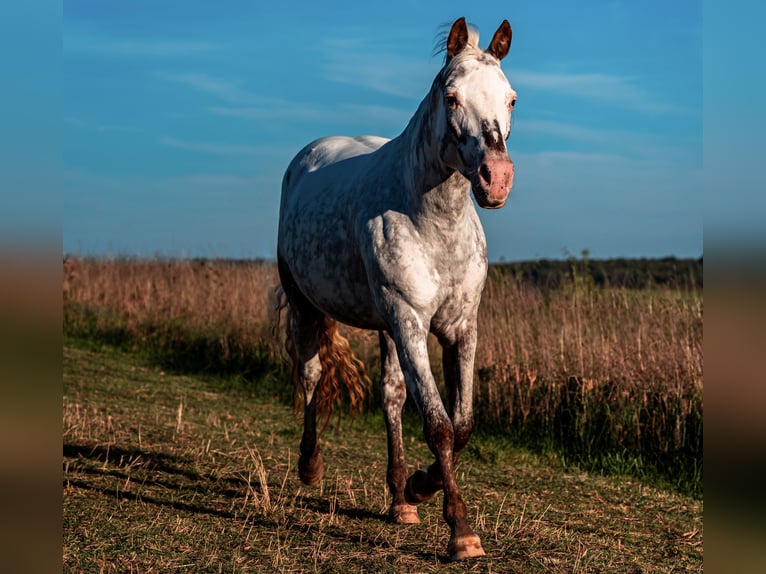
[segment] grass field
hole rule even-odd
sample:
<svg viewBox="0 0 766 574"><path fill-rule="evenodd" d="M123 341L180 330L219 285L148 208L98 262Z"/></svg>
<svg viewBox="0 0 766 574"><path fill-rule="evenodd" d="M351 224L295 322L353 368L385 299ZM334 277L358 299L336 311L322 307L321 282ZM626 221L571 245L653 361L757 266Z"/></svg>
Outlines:
<svg viewBox="0 0 766 574"><path fill-rule="evenodd" d="M674 572L703 570L703 504L701 499L651 487L632 479L591 475L563 462L554 455L542 456L476 435L458 464L458 478L477 533L481 536L487 556L467 563L447 564L448 528L441 517L441 495L420 507L421 525L397 526L385 521L388 499L385 484L386 445L383 418L375 411L324 433L325 477L318 487L306 488L298 481L296 469L300 424L273 383L260 386L257 378L181 374L140 354L125 353L105 344L69 337L64 348L63 435L63 559L66 572L435 572ZM404 429L410 470L432 461L415 422Z"/></svg>
<svg viewBox="0 0 766 574"><path fill-rule="evenodd" d="M702 498L703 397L702 292L693 287L650 286L640 289L597 285L581 263L573 262L571 272L550 288L531 285L500 268L492 267L480 309L476 367L475 408L478 432L498 436L542 452L555 451L568 463L597 472L626 474ZM266 262L155 260L96 260L68 258L64 259L64 331L68 336L103 342L151 356L153 362L175 372L237 376L251 381L276 380L286 403L290 401L286 357L282 351L281 328L273 332L276 277L276 265ZM377 335L347 328L345 333L375 381L380 369ZM435 340L430 342L432 365L437 381L441 379L441 360ZM367 409L378 409L377 393L370 393Z"/></svg>

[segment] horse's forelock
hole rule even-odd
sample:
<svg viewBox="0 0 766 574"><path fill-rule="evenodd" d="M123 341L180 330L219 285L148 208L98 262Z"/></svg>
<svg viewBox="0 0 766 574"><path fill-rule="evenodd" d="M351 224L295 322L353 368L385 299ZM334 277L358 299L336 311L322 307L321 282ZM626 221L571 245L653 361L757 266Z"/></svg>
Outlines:
<svg viewBox="0 0 766 574"><path fill-rule="evenodd" d="M468 36L468 40L466 48L471 47L479 49L479 32L478 28L474 25L469 23L467 24Z"/></svg>
<svg viewBox="0 0 766 574"><path fill-rule="evenodd" d="M436 43L434 47L433 54L435 56L443 52L445 53L445 64L448 60L447 51L447 44L449 33L453 22L445 22L440 25ZM481 51L479 45L480 32L476 26L470 23L467 23L468 38L467 43L462 52L466 52L472 49L477 51Z"/></svg>

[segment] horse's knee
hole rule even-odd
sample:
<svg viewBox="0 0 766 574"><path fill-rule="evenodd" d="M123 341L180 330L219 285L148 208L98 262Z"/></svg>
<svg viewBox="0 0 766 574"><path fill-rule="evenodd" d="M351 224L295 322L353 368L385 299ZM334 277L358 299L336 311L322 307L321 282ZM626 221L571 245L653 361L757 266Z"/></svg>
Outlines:
<svg viewBox="0 0 766 574"><path fill-rule="evenodd" d="M436 457L440 457L440 453L452 452L455 439L455 432L452 421L446 415L442 416L426 416L424 418L424 435L427 444Z"/></svg>
<svg viewBox="0 0 766 574"><path fill-rule="evenodd" d="M453 451L456 454L460 453L466 446L472 434L474 427L474 422L472 417L465 419L457 420L453 422L453 430L454 434Z"/></svg>
<svg viewBox="0 0 766 574"><path fill-rule="evenodd" d="M381 390L382 406L386 415L394 415L401 412L406 398L406 387L403 380L392 376L384 376L381 382Z"/></svg>
<svg viewBox="0 0 766 574"><path fill-rule="evenodd" d="M301 360L299 371L300 381L304 392L305 404L309 404L312 400L313 394L321 378L322 369L320 360L318 354L316 354L307 360Z"/></svg>
<svg viewBox="0 0 766 574"><path fill-rule="evenodd" d="M405 402L407 393L405 379L399 363L395 344L391 337L384 332L380 332L379 338L380 342L382 372L381 375L381 400L384 411L387 416L396 416L400 412Z"/></svg>

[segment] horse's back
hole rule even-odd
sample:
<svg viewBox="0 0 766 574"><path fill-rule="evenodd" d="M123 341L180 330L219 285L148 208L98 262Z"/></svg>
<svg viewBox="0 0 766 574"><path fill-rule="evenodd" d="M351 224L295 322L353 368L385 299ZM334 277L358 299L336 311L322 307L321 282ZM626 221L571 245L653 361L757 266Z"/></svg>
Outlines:
<svg viewBox="0 0 766 574"><path fill-rule="evenodd" d="M374 152L390 140L386 138L366 135L368 136L329 136L318 139L305 146L293 159L284 175L282 191L283 195L290 192L307 173L312 173L345 160Z"/></svg>

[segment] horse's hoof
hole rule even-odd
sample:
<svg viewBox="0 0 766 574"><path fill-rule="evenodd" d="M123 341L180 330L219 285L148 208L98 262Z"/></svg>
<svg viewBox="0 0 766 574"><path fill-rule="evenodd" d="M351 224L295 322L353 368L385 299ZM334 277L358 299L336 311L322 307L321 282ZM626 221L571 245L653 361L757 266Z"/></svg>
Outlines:
<svg viewBox="0 0 766 574"><path fill-rule="evenodd" d="M440 488L435 489L427 473L422 470L416 470L407 480L404 493L406 502L413 504L419 504L432 498Z"/></svg>
<svg viewBox="0 0 766 574"><path fill-rule="evenodd" d="M485 555L482 545L478 536L473 534L451 539L448 546L448 552L451 561L458 561Z"/></svg>
<svg viewBox="0 0 766 574"><path fill-rule="evenodd" d="M420 521L416 506L404 503L396 505L392 505L390 509L389 514L391 521L396 524L418 524Z"/></svg>
<svg viewBox="0 0 766 574"><path fill-rule="evenodd" d="M313 456L306 458L302 455L299 459L298 467L300 480L305 484L309 486L314 486L322 479L324 472L324 467L322 455L318 452L315 452Z"/></svg>

